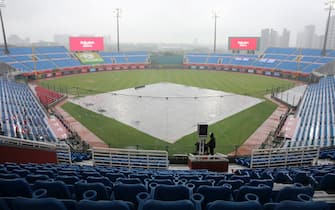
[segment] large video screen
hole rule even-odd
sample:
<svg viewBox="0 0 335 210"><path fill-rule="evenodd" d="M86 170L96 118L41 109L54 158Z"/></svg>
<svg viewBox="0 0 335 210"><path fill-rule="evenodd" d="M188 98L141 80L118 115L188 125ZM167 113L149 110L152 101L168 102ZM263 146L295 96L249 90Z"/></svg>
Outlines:
<svg viewBox="0 0 335 210"><path fill-rule="evenodd" d="M104 46L103 37L71 37L69 38L70 50L73 51L102 51L104 50Z"/></svg>
<svg viewBox="0 0 335 210"><path fill-rule="evenodd" d="M254 50L252 51L258 50L259 46L259 38L257 37L229 37L229 49L232 50Z"/></svg>

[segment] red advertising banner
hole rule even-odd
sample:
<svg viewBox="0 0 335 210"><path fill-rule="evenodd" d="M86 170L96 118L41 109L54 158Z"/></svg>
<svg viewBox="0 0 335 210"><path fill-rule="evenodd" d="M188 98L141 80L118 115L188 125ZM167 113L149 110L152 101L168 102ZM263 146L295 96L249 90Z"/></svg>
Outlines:
<svg viewBox="0 0 335 210"><path fill-rule="evenodd" d="M102 51L104 50L104 46L103 37L71 37L69 38L70 50L73 51Z"/></svg>
<svg viewBox="0 0 335 210"><path fill-rule="evenodd" d="M229 49L232 50L258 50L259 42L259 38L257 37L229 37Z"/></svg>

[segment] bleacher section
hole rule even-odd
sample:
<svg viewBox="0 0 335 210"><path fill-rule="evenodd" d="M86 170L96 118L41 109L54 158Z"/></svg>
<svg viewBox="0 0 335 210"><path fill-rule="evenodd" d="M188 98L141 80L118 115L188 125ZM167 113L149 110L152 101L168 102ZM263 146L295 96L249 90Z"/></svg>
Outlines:
<svg viewBox="0 0 335 210"><path fill-rule="evenodd" d="M282 48L268 48L264 53L258 56L254 55L240 54L224 54L214 53L216 54L208 53L190 53L185 55L184 60L184 66L191 68L205 68L203 67L221 69L235 69L233 68L241 69L286 72L294 72L306 75L328 63L335 61L335 51L329 51L325 57L321 56L321 50L313 49ZM275 76L279 75L273 74Z"/></svg>
<svg viewBox="0 0 335 210"><path fill-rule="evenodd" d="M15 47L9 48L10 54L6 55L1 52L0 57L0 62L3 62L9 65L18 71L29 74L30 73L47 71L63 69L80 68L92 68L90 67L104 68L110 65L129 65L133 68L135 66L139 68L144 68L150 61L148 53L143 51L135 52L116 53L112 52L92 52L89 56L87 53L77 54L71 52L62 46L57 46L55 47L47 47L25 48ZM93 61L86 59L93 57ZM79 58L84 62L80 62Z"/></svg>
<svg viewBox="0 0 335 210"><path fill-rule="evenodd" d="M52 132L48 125L46 120L47 118L45 114L36 99L34 95L28 86L11 81L10 80L0 79L0 96L1 104L0 102L1 118L1 126L2 134L5 136L38 141L52 142L56 142L55 136Z"/></svg>
<svg viewBox="0 0 335 210"><path fill-rule="evenodd" d="M149 62L149 58L146 52L138 51L140 52L127 52L123 53L109 52L101 52L100 54L103 58L106 64L148 64Z"/></svg>
<svg viewBox="0 0 335 210"><path fill-rule="evenodd" d="M64 95L40 86L36 86L35 89L36 94L42 104L46 107L48 107L55 102L61 99Z"/></svg>
<svg viewBox="0 0 335 210"><path fill-rule="evenodd" d="M149 210L156 209L212 210L227 209L276 209L271 207L283 205L287 208L278 209L304 209L317 210L334 209L334 199L335 181L334 166L321 166L263 169L243 169L237 170L232 173L221 173L204 170L174 170L130 169L111 167L94 167L85 165L43 164L25 163L27 164L5 163L0 165L0 208L22 206L26 209L45 209L46 205L52 209L70 210L99 209ZM122 204L124 207L115 207Z"/></svg>
<svg viewBox="0 0 335 210"><path fill-rule="evenodd" d="M320 79L319 83L315 84L309 85L306 91L298 111L297 117L299 117L299 124L295 134L292 140L286 142L285 145L287 147L306 146L315 146L326 147L335 146L334 138L335 138L335 76L328 76Z"/></svg>

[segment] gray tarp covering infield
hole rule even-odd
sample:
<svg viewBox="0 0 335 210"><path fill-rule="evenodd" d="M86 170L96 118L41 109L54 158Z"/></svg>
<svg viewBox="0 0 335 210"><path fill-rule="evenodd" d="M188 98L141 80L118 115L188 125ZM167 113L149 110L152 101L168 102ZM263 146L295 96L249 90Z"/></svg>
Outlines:
<svg viewBox="0 0 335 210"><path fill-rule="evenodd" d="M101 94L89 96L71 100L72 102L85 108L117 120L150 135L168 142L173 143L182 137L196 131L198 123L205 123L212 124L217 122L263 101L260 99L213 90L168 83L158 83L139 88L132 88Z"/></svg>

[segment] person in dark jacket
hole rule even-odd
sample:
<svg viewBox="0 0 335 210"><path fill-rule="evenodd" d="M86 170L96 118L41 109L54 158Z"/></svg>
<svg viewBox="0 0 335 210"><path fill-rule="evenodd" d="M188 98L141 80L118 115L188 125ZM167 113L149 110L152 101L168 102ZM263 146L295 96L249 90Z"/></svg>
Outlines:
<svg viewBox="0 0 335 210"><path fill-rule="evenodd" d="M207 146L209 149L209 153L210 155L214 155L214 150L216 146L216 140L214 134L215 133L210 133L210 139L208 143L207 142Z"/></svg>

